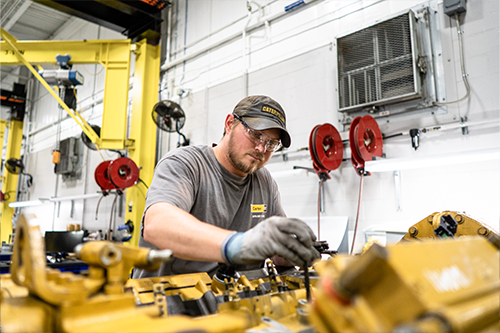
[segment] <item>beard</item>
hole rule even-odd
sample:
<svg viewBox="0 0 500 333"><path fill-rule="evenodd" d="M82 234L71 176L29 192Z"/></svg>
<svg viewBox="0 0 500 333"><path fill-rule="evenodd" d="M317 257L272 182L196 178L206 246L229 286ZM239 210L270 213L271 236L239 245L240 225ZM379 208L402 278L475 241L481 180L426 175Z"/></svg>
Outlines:
<svg viewBox="0 0 500 333"><path fill-rule="evenodd" d="M235 139L230 132L229 137L228 157L229 161L234 168L244 173L248 174L252 174L264 166L265 163L264 158L264 154L257 151L245 152L243 153L235 148ZM244 159L249 152L251 155L258 158L260 160L255 160L253 159L249 162L245 162Z"/></svg>

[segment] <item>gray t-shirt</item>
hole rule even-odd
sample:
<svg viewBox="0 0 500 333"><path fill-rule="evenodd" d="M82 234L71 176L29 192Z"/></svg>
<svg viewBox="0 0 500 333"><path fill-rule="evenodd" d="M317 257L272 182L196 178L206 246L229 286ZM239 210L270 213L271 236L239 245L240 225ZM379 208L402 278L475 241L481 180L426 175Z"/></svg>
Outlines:
<svg viewBox="0 0 500 333"><path fill-rule="evenodd" d="M237 231L246 231L264 219L273 216L285 216L281 203L277 185L266 168L262 168L253 174L242 177L232 174L218 162L212 147L201 145L179 148L168 153L161 159L156 167L152 182L147 192L146 199L145 211L153 204L160 202L166 202L178 207L191 214L199 220L225 229ZM206 272L213 275L219 263L209 262L191 261L175 258L170 261L162 264L159 270L152 272L138 269L134 270L133 278L153 277L200 272ZM157 249L154 245L143 240L141 227L139 246Z"/></svg>

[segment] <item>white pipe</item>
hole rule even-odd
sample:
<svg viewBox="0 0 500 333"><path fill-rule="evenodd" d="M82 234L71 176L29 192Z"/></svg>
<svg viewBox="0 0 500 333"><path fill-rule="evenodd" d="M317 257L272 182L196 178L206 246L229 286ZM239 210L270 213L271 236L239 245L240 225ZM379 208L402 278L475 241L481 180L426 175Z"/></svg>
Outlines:
<svg viewBox="0 0 500 333"><path fill-rule="evenodd" d="M168 63L170 62L170 57L171 49L170 51L171 45L171 28L172 22L171 24L172 12L172 5L168 6L167 21L167 29L166 48L166 58L165 62Z"/></svg>
<svg viewBox="0 0 500 333"><path fill-rule="evenodd" d="M32 136L53 126L57 125L60 121L56 121L49 124L39 127L34 130L30 131L27 136ZM96 99L91 103L90 103L79 111L80 113L81 114L91 108L103 103L103 97L99 97L101 98ZM69 116L65 116L62 120L68 119L70 118Z"/></svg>
<svg viewBox="0 0 500 333"><path fill-rule="evenodd" d="M58 197L52 197L48 199L51 202L70 201L75 200L82 200L96 198L100 197L103 194L99 193L89 193L91 194L76 195L72 196Z"/></svg>
<svg viewBox="0 0 500 333"><path fill-rule="evenodd" d="M365 164L365 170L369 172L383 172L400 170L417 169L432 167L438 167L442 166L463 164L477 162L496 161L500 160L500 148L494 148L492 149L485 149L472 151L460 152L427 156L402 158L384 159L373 161L367 161Z"/></svg>
<svg viewBox="0 0 500 333"><path fill-rule="evenodd" d="M192 59L197 57L202 54L207 52L212 49L219 47L235 39L239 38L242 34L241 32L237 32L214 44L206 47L193 53L178 59L169 63L163 64L160 69L161 71L165 71L170 69L184 62ZM264 22L271 22L289 13L284 10L275 14L263 17L261 21L256 23L245 29L247 33L261 27L267 23ZM316 1L312 0L308 2Z"/></svg>
<svg viewBox="0 0 500 333"><path fill-rule="evenodd" d="M251 11L251 7L248 6L249 1L247 3L248 10L247 19L245 25L242 30L243 51L243 55L242 59L243 65L243 73L246 74L248 69L247 62L247 49L248 45L247 44L247 40L246 31L251 20L252 13Z"/></svg>

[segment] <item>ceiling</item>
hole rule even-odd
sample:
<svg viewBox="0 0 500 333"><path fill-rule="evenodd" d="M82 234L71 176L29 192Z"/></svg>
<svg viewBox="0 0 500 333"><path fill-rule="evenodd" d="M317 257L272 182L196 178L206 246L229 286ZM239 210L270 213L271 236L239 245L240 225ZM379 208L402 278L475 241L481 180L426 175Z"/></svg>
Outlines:
<svg viewBox="0 0 500 333"><path fill-rule="evenodd" d="M168 0L87 0L82 1L76 0L0 0L0 26L18 40L67 40L74 31L82 27L87 20L119 32L131 39L136 38L145 31L153 30L159 33L159 25L161 21L161 9L170 4ZM13 82L23 82L27 74L22 73L20 66L2 66L0 73L0 81L3 88L11 86Z"/></svg>
<svg viewBox="0 0 500 333"><path fill-rule="evenodd" d="M72 17L71 15L61 12L29 0L0 0L1 7L0 9L1 15L0 26L16 38L20 40L50 40L55 38L58 31L62 29Z"/></svg>

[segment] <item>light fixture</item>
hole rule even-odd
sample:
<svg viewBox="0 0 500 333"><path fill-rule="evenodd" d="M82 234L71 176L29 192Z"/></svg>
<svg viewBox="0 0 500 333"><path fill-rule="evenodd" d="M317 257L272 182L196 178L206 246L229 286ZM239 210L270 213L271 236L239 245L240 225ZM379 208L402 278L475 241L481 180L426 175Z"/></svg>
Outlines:
<svg viewBox="0 0 500 333"><path fill-rule="evenodd" d="M367 161L365 164L365 170L369 172L382 172L433 167L480 162L500 160L500 148L490 148L492 149L487 149L471 151L450 153L437 155L423 156L417 158L411 157L388 159L382 159L374 161Z"/></svg>
<svg viewBox="0 0 500 333"><path fill-rule="evenodd" d="M37 206L42 204L44 203L42 202L46 200L31 200L29 201L22 201L12 202L7 205L12 208L28 207L33 206Z"/></svg>

